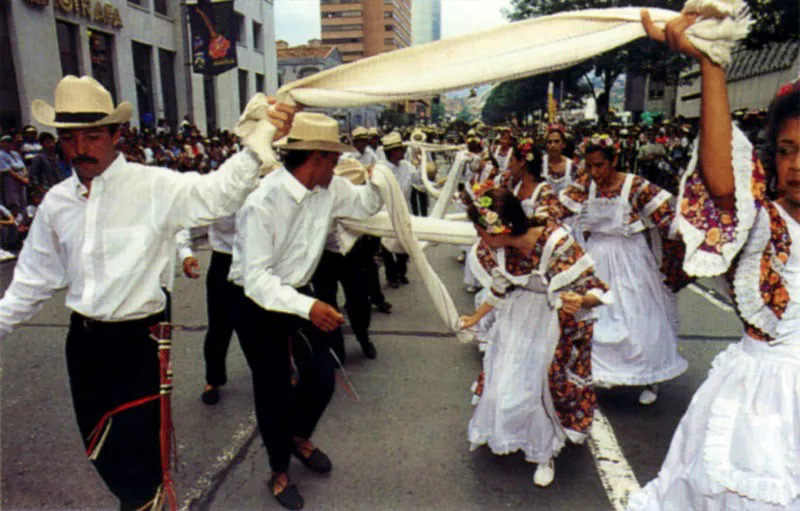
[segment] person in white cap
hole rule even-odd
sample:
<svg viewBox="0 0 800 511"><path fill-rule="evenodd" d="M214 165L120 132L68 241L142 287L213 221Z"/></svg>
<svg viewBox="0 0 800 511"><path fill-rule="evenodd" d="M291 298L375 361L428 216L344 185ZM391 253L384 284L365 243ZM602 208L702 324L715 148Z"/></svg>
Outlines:
<svg viewBox="0 0 800 511"><path fill-rule="evenodd" d="M174 261L175 236L179 229L202 225L234 212L256 186L260 162L251 150L231 158L220 172L205 176L128 163L115 147L120 138L119 125L130 120L133 108L127 101L114 107L110 93L93 78L69 76L57 83L54 106L37 99L32 104L32 115L39 123L56 128L66 157L73 164L73 175L50 189L41 203L16 266L13 279L0 303L0 341L7 337L15 326L30 319L57 290L66 289L66 305L72 312L66 345L67 365L76 417L90 459L112 493L119 499L121 510L157 507L165 501L177 505L168 464L170 445L160 439L168 437L170 427L169 400L171 370L163 364L169 336L164 326L156 335L165 342L156 343L151 333L162 321L167 299L162 289L166 266ZM280 106L269 117L280 133L286 130L295 109Z"/></svg>
<svg viewBox="0 0 800 511"><path fill-rule="evenodd" d="M234 284L231 299L234 316L234 327L252 374L257 423L266 447L273 474L269 482L273 495L281 505L289 509L301 509L304 502L296 486L289 483L288 470L292 455L313 472L326 473L332 469L332 461L309 441L333 393L335 361L330 350L330 333L344 323L343 317L332 305L315 298L308 285L321 258L331 219L341 217L366 218L376 213L382 204L377 187L371 184L359 187L333 173L341 153L353 151L352 147L339 142L339 126L334 119L318 113L298 113L287 137L274 145L283 152L283 166L264 177L259 188L249 197L238 213L229 280ZM297 379L294 385L293 367L297 368Z"/></svg>

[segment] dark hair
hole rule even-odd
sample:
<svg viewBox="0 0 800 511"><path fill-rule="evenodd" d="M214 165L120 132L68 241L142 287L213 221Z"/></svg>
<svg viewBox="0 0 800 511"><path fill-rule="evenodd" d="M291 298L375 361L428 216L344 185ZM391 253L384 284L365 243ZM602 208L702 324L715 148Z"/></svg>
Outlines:
<svg viewBox="0 0 800 511"><path fill-rule="evenodd" d="M289 172L293 172L293 171L307 162L314 151L308 151L290 150L282 152L282 161L285 167Z"/></svg>
<svg viewBox="0 0 800 511"><path fill-rule="evenodd" d="M480 141L478 140L467 141L467 148L469 152L474 153L478 153L482 151L482 146Z"/></svg>
<svg viewBox="0 0 800 511"><path fill-rule="evenodd" d="M511 235L518 236L526 233L529 227L529 221L522 207L520 200L508 189L495 188L485 192L485 195L492 199L492 204L489 209L497 213L502 223L511 229ZM469 203L467 213L469 218L475 225L480 225L480 214L475 204Z"/></svg>
<svg viewBox="0 0 800 511"><path fill-rule="evenodd" d="M41 132L39 135L38 139L40 144L44 144L45 142L50 140L55 141L56 139L54 135L52 133L48 132Z"/></svg>
<svg viewBox="0 0 800 511"><path fill-rule="evenodd" d="M541 181L542 177L541 173L542 169L542 151L535 145L533 145L529 153L533 155L533 159L529 161L517 145L512 148L512 153L515 159L525 162L525 169L527 173L532 175L536 181Z"/></svg>
<svg viewBox="0 0 800 511"><path fill-rule="evenodd" d="M767 137L767 145L762 155L767 179L767 194L771 200L777 199L777 168L775 159L781 126L789 119L800 117L800 83L794 83L789 92L775 97L770 104L768 109L766 133Z"/></svg>
<svg viewBox="0 0 800 511"><path fill-rule="evenodd" d="M558 129L548 129L547 133L545 138L549 137L552 133L558 133L562 141L562 143L566 145L567 141L567 140L566 136L564 132Z"/></svg>
<svg viewBox="0 0 800 511"><path fill-rule="evenodd" d="M606 160L613 164L614 160L616 156L616 152L613 146L606 146L595 144L590 143L587 147L584 153L584 158L591 153L600 152L603 154Z"/></svg>

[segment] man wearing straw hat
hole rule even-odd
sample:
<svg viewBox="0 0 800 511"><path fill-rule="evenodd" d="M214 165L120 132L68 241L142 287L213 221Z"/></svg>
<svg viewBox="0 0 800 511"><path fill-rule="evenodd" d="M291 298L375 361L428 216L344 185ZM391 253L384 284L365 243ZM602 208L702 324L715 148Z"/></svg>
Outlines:
<svg viewBox="0 0 800 511"><path fill-rule="evenodd" d="M377 355L376 347L370 340L368 332L371 320L371 307L368 283L371 277L370 272L375 270L373 258L374 250L365 236L355 235L344 229L338 221L332 220L322 256L312 279L312 283L316 296L323 301L336 306L339 282L343 288L347 313L354 335L366 358L375 359ZM365 185L368 171L357 159L340 159L334 173L348 180L356 186ZM345 361L344 339L340 328L331 333L331 346L341 362Z"/></svg>
<svg viewBox="0 0 800 511"><path fill-rule="evenodd" d="M175 235L179 229L202 225L234 212L258 183L259 160L250 149L230 159L219 172L204 177L194 173L179 174L169 170L130 163L114 149L120 137L119 125L130 120L133 105L124 101L115 108L110 93L92 77L65 76L56 86L54 106L37 99L32 104L32 115L39 123L56 128L65 154L73 166L73 175L50 189L39 208L18 261L12 281L0 303L0 341L17 325L33 317L56 290L66 289L66 305L72 312L66 346L67 365L77 422L89 456L106 485L119 500L123 510L177 505L169 469L170 441L169 399L171 374L167 358L169 333L162 321L166 303L161 277L173 260ZM281 107L269 120L284 133L294 112L291 108ZM159 343L150 335L158 329Z"/></svg>
<svg viewBox="0 0 800 511"><path fill-rule="evenodd" d="M412 185L421 183L421 178L415 171L413 165L404 158L407 144L402 139L401 135L395 131L381 138L384 151L387 159L379 163L390 169L396 178L409 207L411 198ZM407 271L409 256L404 253L395 254L384 247L382 253L385 266L387 284L393 288L397 288L402 284L408 284Z"/></svg>
<svg viewBox="0 0 800 511"><path fill-rule="evenodd" d="M315 298L308 286L321 257L331 219L339 217L366 218L376 213L382 204L377 188L370 184L358 187L333 173L341 153L353 151L352 147L339 142L338 122L318 113L300 113L295 116L290 133L274 145L283 152L283 166L264 177L260 185L238 213L229 280L233 282L231 303L234 313L234 327L252 374L257 422L267 451L272 472L269 487L280 504L289 509L302 509L303 499L288 475L291 456L316 473L328 473L332 467L330 459L310 442L310 438L333 393L335 361L330 350L330 333L344 323L343 317L332 305Z"/></svg>
<svg viewBox="0 0 800 511"><path fill-rule="evenodd" d="M376 163L377 159L376 155L369 144L368 131L365 127L359 126L352 131L352 144L356 151L342 154L341 159L347 159L349 158L358 160L364 167L369 169Z"/></svg>

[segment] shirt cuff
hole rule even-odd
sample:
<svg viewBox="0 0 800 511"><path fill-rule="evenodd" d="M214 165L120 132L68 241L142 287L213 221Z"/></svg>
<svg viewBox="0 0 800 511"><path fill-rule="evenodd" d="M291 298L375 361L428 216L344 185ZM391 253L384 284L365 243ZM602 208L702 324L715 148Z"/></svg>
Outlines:
<svg viewBox="0 0 800 511"><path fill-rule="evenodd" d="M298 296L292 305L293 313L305 319L310 319L310 312L313 305L316 299L303 294L298 292Z"/></svg>
<svg viewBox="0 0 800 511"><path fill-rule="evenodd" d="M193 257L193 252L191 248L187 247L183 247L178 250L178 256L181 263L187 258L189 257Z"/></svg>

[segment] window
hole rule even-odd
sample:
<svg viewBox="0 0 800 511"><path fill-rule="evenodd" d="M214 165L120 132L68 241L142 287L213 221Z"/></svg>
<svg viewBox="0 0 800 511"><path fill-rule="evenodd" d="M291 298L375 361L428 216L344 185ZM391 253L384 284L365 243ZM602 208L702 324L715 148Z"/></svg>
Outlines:
<svg viewBox="0 0 800 511"><path fill-rule="evenodd" d="M0 5L0 125L3 129L18 128L21 124L21 114L15 69L12 52L12 37L10 33L8 20L10 5Z"/></svg>
<svg viewBox="0 0 800 511"><path fill-rule="evenodd" d="M167 16L169 15L168 4L168 0L154 0L155 12L162 15Z"/></svg>
<svg viewBox="0 0 800 511"><path fill-rule="evenodd" d="M104 86L110 93L115 104L117 100L116 94L115 79L113 56L113 35L91 29L87 29L89 37L91 68L92 76Z"/></svg>
<svg viewBox="0 0 800 511"><path fill-rule="evenodd" d="M255 21L254 20L252 24L253 28L253 47L255 51L263 52L263 25Z"/></svg>
<svg viewBox="0 0 800 511"><path fill-rule="evenodd" d="M329 38L323 39L323 44L343 44L362 43L364 38L359 37L357 38Z"/></svg>
<svg viewBox="0 0 800 511"><path fill-rule="evenodd" d="M57 35L61 64L62 75L66 75L71 74L76 76L80 76L78 43L77 34L78 26L73 24L56 20Z"/></svg>
<svg viewBox="0 0 800 511"><path fill-rule="evenodd" d="M330 19L335 18L362 17L362 10L347 10L349 11L327 12L322 13L322 17Z"/></svg>
<svg viewBox="0 0 800 511"><path fill-rule="evenodd" d="M240 111L244 111L247 104L249 98L248 91L248 71L240 69L238 71L238 78L240 107Z"/></svg>
<svg viewBox="0 0 800 511"><path fill-rule="evenodd" d="M203 77L204 91L204 97L206 120L207 126L205 131L210 132L217 128L216 101L215 81L213 76L206 76Z"/></svg>
<svg viewBox="0 0 800 511"><path fill-rule="evenodd" d="M245 19L243 15L239 13L234 13L236 21L237 30L236 37L236 42L241 46L246 47L246 34Z"/></svg>
<svg viewBox="0 0 800 511"><path fill-rule="evenodd" d="M144 8L147 8L147 0L128 0L128 3L131 4Z"/></svg>
<svg viewBox="0 0 800 511"><path fill-rule="evenodd" d="M343 51L345 52L341 52L343 56L356 56L360 57L363 56L363 51Z"/></svg>
<svg viewBox="0 0 800 511"><path fill-rule="evenodd" d="M139 114L140 126L144 127L155 128L155 121L153 104L151 62L151 47L137 42L132 42L132 50L135 82L137 101L137 110Z"/></svg>
<svg viewBox="0 0 800 511"><path fill-rule="evenodd" d="M391 11L385 11L383 14L384 19L394 19L394 13Z"/></svg>
<svg viewBox="0 0 800 511"><path fill-rule="evenodd" d="M393 46L397 44L396 41L396 39L392 37L393 38L385 38L384 40L384 44L387 45L391 45Z"/></svg>
<svg viewBox="0 0 800 511"><path fill-rule="evenodd" d="M354 24L352 25L335 25L329 26L323 25L321 29L325 32L350 31L359 31L363 30L363 25L359 24Z"/></svg>
<svg viewBox="0 0 800 511"><path fill-rule="evenodd" d="M325 4L361 4L363 0L321 0L320 3L324 5Z"/></svg>
<svg viewBox="0 0 800 511"><path fill-rule="evenodd" d="M164 115L168 125L173 129L177 128L178 120L177 93L175 78L175 53L164 49L159 49L159 62L164 111Z"/></svg>
<svg viewBox="0 0 800 511"><path fill-rule="evenodd" d="M311 66L313 67L305 67L300 70L298 74L298 79L301 79L314 74L318 73L321 69Z"/></svg>
<svg viewBox="0 0 800 511"><path fill-rule="evenodd" d="M256 91L254 92L264 92L265 82L265 76L262 74L256 73L255 76L255 85Z"/></svg>

